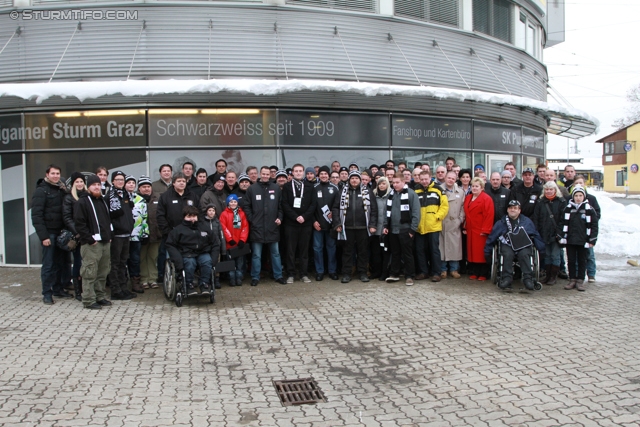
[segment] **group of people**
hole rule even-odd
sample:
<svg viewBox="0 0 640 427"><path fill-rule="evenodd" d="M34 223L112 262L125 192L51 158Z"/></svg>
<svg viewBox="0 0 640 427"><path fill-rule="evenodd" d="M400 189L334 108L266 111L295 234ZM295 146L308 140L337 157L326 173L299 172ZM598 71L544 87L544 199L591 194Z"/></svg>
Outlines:
<svg viewBox="0 0 640 427"><path fill-rule="evenodd" d="M178 172L166 163L159 167L160 179L153 182L145 175L137 179L118 170L111 173L102 166L89 176L75 171L65 186L59 166L49 165L44 179L39 180L32 202L32 221L42 246L42 283L44 304L53 304L53 298L72 298L69 288L87 309L100 309L111 304L105 289L110 286L110 300L128 300L162 283L168 255L190 293L207 293L228 279L230 286L240 286L248 272L253 287L267 274L279 284L291 284L297 279L310 284L310 271L314 271L316 282L328 277L348 284L355 277L364 282L376 279L397 283L403 275L406 285L429 278L434 282L467 274L469 279L483 281L489 277L493 245L498 244L505 261L499 287L508 291L514 279L513 260L519 259L524 287L534 289L530 258L534 244L540 252L545 284L554 285L568 267L567 289L585 290L585 275L595 281L595 258L592 251L597 239L600 212L596 199L585 191L584 178L576 175L573 166L566 167L561 181L544 165L524 169L519 179L513 163L506 163L504 171L491 173L488 180L483 164L464 170L451 157L432 171L429 164L416 163L410 170L405 162L372 165L362 171L358 164L306 167L298 163L283 171L274 166L249 167L242 173L228 169L225 159L218 160L213 175L187 161ZM226 274L213 273L219 260L232 260L234 267ZM60 235L72 235L77 247L61 249Z"/></svg>

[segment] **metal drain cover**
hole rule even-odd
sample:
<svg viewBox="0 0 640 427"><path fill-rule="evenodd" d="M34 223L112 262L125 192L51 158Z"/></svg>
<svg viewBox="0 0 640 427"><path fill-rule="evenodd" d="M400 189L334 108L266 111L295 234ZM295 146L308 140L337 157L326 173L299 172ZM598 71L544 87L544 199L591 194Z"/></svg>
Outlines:
<svg viewBox="0 0 640 427"><path fill-rule="evenodd" d="M284 380L273 380L273 384L283 406L287 406L307 404L314 404L327 401L324 395L313 378L304 378L306 379Z"/></svg>

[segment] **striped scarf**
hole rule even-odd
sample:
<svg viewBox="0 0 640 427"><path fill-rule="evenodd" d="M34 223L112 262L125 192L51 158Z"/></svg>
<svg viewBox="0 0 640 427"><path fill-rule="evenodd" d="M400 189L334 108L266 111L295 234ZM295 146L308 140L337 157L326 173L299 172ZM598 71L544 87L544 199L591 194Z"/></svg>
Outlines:
<svg viewBox="0 0 640 427"><path fill-rule="evenodd" d="M338 235L338 240L346 240L346 236L345 223L347 210L349 206L349 191L351 187L348 184L343 186L342 191L340 197L340 223L342 227L342 231ZM369 191L366 186L360 184L360 188L363 204L368 234L370 235L369 227L370 203L371 203L370 198Z"/></svg>
<svg viewBox="0 0 640 427"><path fill-rule="evenodd" d="M237 206L234 210L233 208L233 228L236 229L240 229L241 227L241 219L239 213L239 209Z"/></svg>
<svg viewBox="0 0 640 427"><path fill-rule="evenodd" d="M409 201L408 186L405 184L401 193L400 194L400 207L401 215L400 222L404 224L407 223L411 223L411 215ZM387 201L387 218L391 219L391 214L394 195L397 194L393 188L389 193L389 197Z"/></svg>
<svg viewBox="0 0 640 427"><path fill-rule="evenodd" d="M563 235L559 242L561 244L567 244L567 242L569 227L568 225L570 221L572 215L580 215L580 209L581 205L584 205L585 213L586 229L587 241L584 246L585 248L589 248L590 242L591 231L592 215L595 211L591 207L587 200L577 205L572 199L565 208L564 213L565 224L562 231Z"/></svg>

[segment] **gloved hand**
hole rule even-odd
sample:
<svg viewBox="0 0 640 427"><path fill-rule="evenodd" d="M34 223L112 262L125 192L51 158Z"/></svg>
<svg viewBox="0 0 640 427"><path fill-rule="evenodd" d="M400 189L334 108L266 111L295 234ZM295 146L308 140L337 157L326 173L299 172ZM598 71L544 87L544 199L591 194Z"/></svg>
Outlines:
<svg viewBox="0 0 640 427"><path fill-rule="evenodd" d="M493 261L492 258L492 254L490 253L485 253L485 260L487 264L491 265Z"/></svg>
<svg viewBox="0 0 640 427"><path fill-rule="evenodd" d="M245 242L241 240L238 242L238 246L236 246L240 249L243 249L244 245L245 247Z"/></svg>
<svg viewBox="0 0 640 427"><path fill-rule="evenodd" d="M232 240L228 242L228 246L234 246L238 243L234 240Z"/></svg>

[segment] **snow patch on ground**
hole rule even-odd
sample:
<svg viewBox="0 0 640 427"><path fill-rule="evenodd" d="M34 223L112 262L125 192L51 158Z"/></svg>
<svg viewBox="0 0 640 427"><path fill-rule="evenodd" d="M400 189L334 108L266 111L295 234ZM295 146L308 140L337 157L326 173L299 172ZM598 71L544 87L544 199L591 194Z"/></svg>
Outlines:
<svg viewBox="0 0 640 427"><path fill-rule="evenodd" d="M627 206L616 202L605 192L589 192L596 197L601 208L602 214L599 224L599 230L597 243L594 248L596 253L607 254L628 257L636 257L640 256L640 209L640 205L632 204Z"/></svg>

